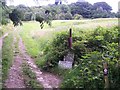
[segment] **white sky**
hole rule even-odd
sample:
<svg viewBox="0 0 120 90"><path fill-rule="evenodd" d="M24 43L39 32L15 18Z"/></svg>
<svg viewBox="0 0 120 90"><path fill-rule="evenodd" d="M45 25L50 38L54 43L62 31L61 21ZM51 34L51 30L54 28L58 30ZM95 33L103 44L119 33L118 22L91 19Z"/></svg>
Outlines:
<svg viewBox="0 0 120 90"><path fill-rule="evenodd" d="M38 0L41 1L39 3L35 3L34 0L12 0L15 1L10 3L9 1L11 0L8 0L7 5L13 5L17 6L15 5L23 4L27 6L32 6L41 5L54 4L55 0L41 0L43 1ZM120 0L84 0L92 4L96 2L101 2L102 1L108 3L112 8L114 12L117 12L118 10L118 3ZM68 3L70 3L78 1L79 0L68 0Z"/></svg>

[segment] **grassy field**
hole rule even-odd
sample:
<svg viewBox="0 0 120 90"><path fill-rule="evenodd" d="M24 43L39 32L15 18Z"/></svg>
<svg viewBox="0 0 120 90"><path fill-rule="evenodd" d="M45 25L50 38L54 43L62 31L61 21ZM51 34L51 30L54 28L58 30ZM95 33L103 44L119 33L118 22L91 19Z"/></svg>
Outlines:
<svg viewBox="0 0 120 90"><path fill-rule="evenodd" d="M73 29L73 33L78 31L85 30L89 31L94 29L100 26L105 27L111 27L118 24L118 23L117 19L88 19L84 20L56 20L52 22L52 26L50 28L49 26L45 24L45 27L42 29L41 30L38 22L24 22L22 27L17 27L20 29L21 29L20 35L22 36L23 40L24 41L27 48L28 53L32 56L35 57L39 55L39 54L42 53L42 49L43 50L45 45L48 45L46 44L50 42L55 35L55 33L66 30L70 30L68 29L71 28Z"/></svg>
<svg viewBox="0 0 120 90"><path fill-rule="evenodd" d="M71 28L78 29L82 29L86 30L89 29L93 29L99 26L108 27L110 27L114 25L117 25L117 19L88 19L84 20L59 20L53 21L53 26L51 27L55 29L53 30L59 30Z"/></svg>

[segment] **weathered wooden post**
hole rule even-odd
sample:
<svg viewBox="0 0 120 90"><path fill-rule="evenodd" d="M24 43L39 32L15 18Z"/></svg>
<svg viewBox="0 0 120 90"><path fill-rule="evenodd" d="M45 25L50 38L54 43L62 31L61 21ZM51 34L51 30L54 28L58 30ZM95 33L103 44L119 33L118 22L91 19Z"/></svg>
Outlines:
<svg viewBox="0 0 120 90"><path fill-rule="evenodd" d="M109 84L108 75L108 66L106 62L103 62L103 66L104 70L103 69L105 83L105 89L108 89L109 88Z"/></svg>
<svg viewBox="0 0 120 90"><path fill-rule="evenodd" d="M72 46L72 29L70 27L69 34L70 34L69 37L68 41L69 43L69 47L71 50Z"/></svg>

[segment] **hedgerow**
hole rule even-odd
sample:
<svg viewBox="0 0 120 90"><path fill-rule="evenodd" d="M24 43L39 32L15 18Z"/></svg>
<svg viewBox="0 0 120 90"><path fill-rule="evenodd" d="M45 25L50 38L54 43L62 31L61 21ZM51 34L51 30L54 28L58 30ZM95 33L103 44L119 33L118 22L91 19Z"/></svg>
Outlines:
<svg viewBox="0 0 120 90"><path fill-rule="evenodd" d="M106 28L100 27L96 28L90 35L89 32L90 31L80 31L79 33L76 31L73 32L73 36L72 37L73 41L72 45L72 49L69 49L68 44L68 39L69 35L68 32L64 31L57 34L53 41L48 44L43 52L44 54L41 58L43 59L44 63L42 63L41 67L45 70L54 71L53 69L57 67L58 65L59 60L63 60L64 56L67 55L68 52L73 52L75 56L74 59L74 66L66 75L63 80L63 82L61 85L62 88L66 88L68 87L73 88L77 88L94 89L92 88L99 89L104 89L105 85L104 83L103 66L103 62L107 62L108 64L108 68L109 72L108 74L110 86L108 87L113 88L120 88L120 74L118 62L119 57L118 50L118 27L116 26L111 28Z"/></svg>

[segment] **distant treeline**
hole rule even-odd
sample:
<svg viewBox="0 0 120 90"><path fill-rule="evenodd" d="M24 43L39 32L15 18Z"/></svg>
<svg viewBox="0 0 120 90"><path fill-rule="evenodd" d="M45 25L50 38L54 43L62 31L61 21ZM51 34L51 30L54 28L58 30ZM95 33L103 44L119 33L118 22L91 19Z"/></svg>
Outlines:
<svg viewBox="0 0 120 90"><path fill-rule="evenodd" d="M34 20L39 14L39 16L43 16L43 18L46 13L49 13L50 18L53 20L70 20L75 19L90 18L114 18L118 16L118 13L111 12L112 8L112 7L105 2L98 2L93 4L93 5L87 2L78 2L74 3L67 5L62 4L58 5L53 4L51 5L46 6L32 7L27 7L23 5L15 6L17 7L12 6L8 6L12 9L16 9L21 12L22 20L25 21Z"/></svg>
<svg viewBox="0 0 120 90"><path fill-rule="evenodd" d="M68 5L62 4L57 4L59 5L53 4L52 4L45 6L40 6L28 7L24 5L12 6L6 6L8 5L4 6L2 3L3 9L2 11L0 9L0 13L2 12L2 23L5 24L7 20L8 17L9 19L9 13L11 13L13 11L17 11L15 12L19 17L18 22L19 20L26 21L36 20L37 17L41 17L39 19L43 20L41 19L57 20L79 20L85 18L93 18L91 19L98 18L114 18L118 17L118 15L119 13L112 12L112 7L105 2L98 2L93 4L93 5L88 2L75 2L77 3L72 3Z"/></svg>

